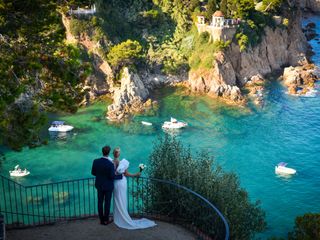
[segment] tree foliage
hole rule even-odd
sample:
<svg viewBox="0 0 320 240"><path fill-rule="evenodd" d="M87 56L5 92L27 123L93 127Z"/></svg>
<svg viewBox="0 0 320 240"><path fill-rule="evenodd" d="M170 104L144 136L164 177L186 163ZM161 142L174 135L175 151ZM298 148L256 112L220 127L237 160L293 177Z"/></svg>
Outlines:
<svg viewBox="0 0 320 240"><path fill-rule="evenodd" d="M262 7L264 11L274 13L279 13L280 9L281 11L281 7L284 3L284 0L263 0L262 3L263 3Z"/></svg>
<svg viewBox="0 0 320 240"><path fill-rule="evenodd" d="M38 133L38 126L44 122L41 115L36 115L46 109L55 111L60 110L69 112L73 112L77 110L78 104L82 99L83 95L81 86L89 72L90 68L79 48L75 46L67 46L64 42L65 32L58 9L59 7L56 1L38 0L0 0L0 31L1 35L0 42L0 116L12 120L18 118L25 119L24 124L17 124L13 127L8 121L1 121L0 126L0 140L11 146L22 143L26 144L36 137L31 133L32 139L23 135L24 128L29 130L36 134ZM29 102L30 113L26 114L23 110L24 101ZM41 102L41 110L38 109Z"/></svg>
<svg viewBox="0 0 320 240"><path fill-rule="evenodd" d="M126 65L130 65L134 64L142 58L142 47L138 41L134 41L129 39L128 40L114 46L111 49L107 56L107 58L109 62L113 67L113 68L118 69Z"/></svg>
<svg viewBox="0 0 320 240"><path fill-rule="evenodd" d="M320 214L314 213L307 213L302 216L298 216L295 221L295 223L294 230L288 234L288 239L291 240L309 240L320 239Z"/></svg>
<svg viewBox="0 0 320 240"><path fill-rule="evenodd" d="M149 162L148 173L150 177L162 179L170 180L187 187L202 195L218 207L229 222L231 234L230 239L251 239L255 233L264 230L266 225L264 212L261 209L259 202L251 203L248 194L240 185L238 177L234 174L225 172L216 164L211 156L205 152L200 152L193 156L190 149L183 147L183 145L175 139L167 135L155 143L153 151L149 158ZM178 196L176 189L164 188L156 188L157 194L157 202L163 202L168 201L174 196L179 200L177 204L185 207L179 211L179 206L174 206L167 210L171 212L177 209L176 214L192 214L192 209L196 208L197 204L193 199L186 196ZM205 224L197 215L189 216L193 220L193 224L200 225ZM224 227L217 223L216 228ZM223 236L218 236L219 240ZM198 218L200 222L196 222ZM156 208L158 206L151 206ZM206 221L209 221L207 217Z"/></svg>

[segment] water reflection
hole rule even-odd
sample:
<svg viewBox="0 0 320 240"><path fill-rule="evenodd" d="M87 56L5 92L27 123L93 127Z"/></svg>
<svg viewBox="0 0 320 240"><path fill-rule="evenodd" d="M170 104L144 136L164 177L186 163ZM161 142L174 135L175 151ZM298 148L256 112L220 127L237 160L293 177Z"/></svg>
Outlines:
<svg viewBox="0 0 320 240"><path fill-rule="evenodd" d="M69 139L73 139L77 134L78 133L70 132L49 132L50 141L51 140L67 141Z"/></svg>

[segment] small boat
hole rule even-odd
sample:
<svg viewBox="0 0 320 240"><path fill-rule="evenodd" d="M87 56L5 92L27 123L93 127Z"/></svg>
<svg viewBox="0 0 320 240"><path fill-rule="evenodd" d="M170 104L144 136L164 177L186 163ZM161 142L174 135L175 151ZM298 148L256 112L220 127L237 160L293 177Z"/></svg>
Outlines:
<svg viewBox="0 0 320 240"><path fill-rule="evenodd" d="M296 174L296 170L295 169L286 167L287 163L283 162L280 162L275 168L275 173L278 174L291 175Z"/></svg>
<svg viewBox="0 0 320 240"><path fill-rule="evenodd" d="M152 123L144 121L142 121L140 122L144 125L151 126L152 124Z"/></svg>
<svg viewBox="0 0 320 240"><path fill-rule="evenodd" d="M165 121L163 125L162 126L163 129L178 129L186 127L188 124L184 122L180 121L179 121L176 119L171 117L170 121Z"/></svg>
<svg viewBox="0 0 320 240"><path fill-rule="evenodd" d="M23 169L20 169L19 165L16 165L14 169L15 170L9 171L10 176L17 177L21 177L29 175L30 173L27 169L21 170Z"/></svg>
<svg viewBox="0 0 320 240"><path fill-rule="evenodd" d="M74 127L69 125L64 125L64 121L53 121L50 128L49 127L48 131L53 132L67 132L73 130Z"/></svg>

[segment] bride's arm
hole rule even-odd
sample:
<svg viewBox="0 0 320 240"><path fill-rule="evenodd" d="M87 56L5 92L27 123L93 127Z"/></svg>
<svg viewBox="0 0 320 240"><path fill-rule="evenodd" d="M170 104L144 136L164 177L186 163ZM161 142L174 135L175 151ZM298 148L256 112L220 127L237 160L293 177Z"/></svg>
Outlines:
<svg viewBox="0 0 320 240"><path fill-rule="evenodd" d="M139 177L141 174L141 172L138 172L134 174L129 173L127 169L124 174L125 176L130 177Z"/></svg>

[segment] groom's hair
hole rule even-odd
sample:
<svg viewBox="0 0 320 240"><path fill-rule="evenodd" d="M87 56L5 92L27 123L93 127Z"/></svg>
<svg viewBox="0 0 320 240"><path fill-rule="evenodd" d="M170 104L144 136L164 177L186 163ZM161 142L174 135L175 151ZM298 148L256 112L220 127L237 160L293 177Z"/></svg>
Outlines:
<svg viewBox="0 0 320 240"><path fill-rule="evenodd" d="M110 146L105 146L102 148L102 152L103 156L108 156L109 154L111 149Z"/></svg>

